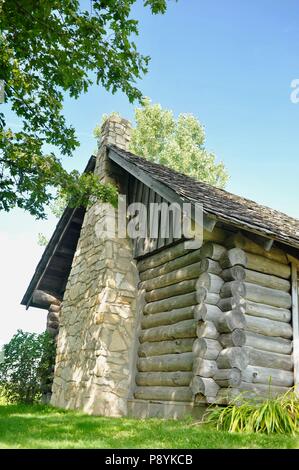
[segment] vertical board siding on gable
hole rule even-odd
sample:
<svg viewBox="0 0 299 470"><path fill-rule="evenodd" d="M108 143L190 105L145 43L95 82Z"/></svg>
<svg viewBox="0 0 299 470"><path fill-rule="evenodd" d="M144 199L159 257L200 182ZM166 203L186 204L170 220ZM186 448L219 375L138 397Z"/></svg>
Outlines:
<svg viewBox="0 0 299 470"><path fill-rule="evenodd" d="M137 258L151 253L170 245L174 242L178 242L182 237L174 238L173 224L179 224L178 215L172 211L163 214L161 210L155 206L150 206L154 203L160 204L164 203L170 205L168 201L163 198L152 189L131 175L130 174L128 188L128 204L139 202L143 204L147 207L147 235L145 238L141 237L135 239L133 243L134 257ZM158 226L154 227L155 217L158 222Z"/></svg>

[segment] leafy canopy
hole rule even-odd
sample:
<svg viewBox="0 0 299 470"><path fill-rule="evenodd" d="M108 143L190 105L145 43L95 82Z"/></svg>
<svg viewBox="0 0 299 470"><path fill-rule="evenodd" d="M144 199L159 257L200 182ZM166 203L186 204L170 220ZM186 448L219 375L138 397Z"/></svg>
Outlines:
<svg viewBox="0 0 299 470"><path fill-rule="evenodd" d="M147 98L142 100L142 104L140 108L135 108L135 116L136 126L133 130L130 145L130 150L138 155L142 156L154 162L165 165L177 171L185 174L218 187L224 187L228 179L228 175L222 162L216 163L214 154L206 150L205 145L205 132L203 127L196 117L191 114L180 114L176 120L172 111L162 108L160 104L152 104L150 100Z"/></svg>
<svg viewBox="0 0 299 470"><path fill-rule="evenodd" d="M54 152L45 153L44 149L47 144L59 151L62 156L70 156L79 144L73 126L69 125L62 113L64 93L75 99L88 90L92 83L99 84L113 93L121 89L131 101L140 100L142 95L135 83L147 70L150 57L141 55L137 50L133 36L138 34L138 21L131 18L131 9L137 0L93 0L85 3L85 9L79 0L0 0L0 80L4 80L6 101L22 122L21 128L13 130L6 121L4 113L0 113L0 210L8 211L15 207L23 208L38 218L45 217L44 207L53 199L53 188L55 188L74 205L84 205L91 194L105 201L115 202L115 189L110 185L101 185L93 174L81 175L75 171L68 173L64 170L61 160ZM167 0L144 0L143 5L150 7L153 14L166 12Z"/></svg>
<svg viewBox="0 0 299 470"><path fill-rule="evenodd" d="M32 403L39 400L42 394L43 388L51 379L52 370L55 359L55 342L46 332L39 335L18 330L8 344L4 345L4 356L3 361L0 365L0 385L2 393L9 403Z"/></svg>

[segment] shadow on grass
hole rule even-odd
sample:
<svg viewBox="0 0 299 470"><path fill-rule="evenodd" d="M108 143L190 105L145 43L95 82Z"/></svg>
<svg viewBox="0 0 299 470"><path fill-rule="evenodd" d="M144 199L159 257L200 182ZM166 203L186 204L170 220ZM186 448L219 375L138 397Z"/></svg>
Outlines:
<svg viewBox="0 0 299 470"><path fill-rule="evenodd" d="M41 405L30 406L9 405L0 407L0 448L7 448L299 448L298 438L282 435L233 434L218 431L205 425L193 426L191 419L179 420L181 421L155 419L139 420L127 418L111 418L91 416L77 412L63 410Z"/></svg>

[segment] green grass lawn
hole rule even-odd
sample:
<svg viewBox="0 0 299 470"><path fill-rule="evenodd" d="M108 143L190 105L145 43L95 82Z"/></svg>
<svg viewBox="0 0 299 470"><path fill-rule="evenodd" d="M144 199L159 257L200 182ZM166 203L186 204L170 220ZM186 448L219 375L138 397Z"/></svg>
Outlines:
<svg viewBox="0 0 299 470"><path fill-rule="evenodd" d="M0 448L215 448L299 448L299 437L294 437L282 435L273 435L241 434L220 432L206 425L196 425L189 419L179 421L154 419L140 420L125 418L112 418L89 416L78 412L62 410L40 405L30 406L6 405L8 406L0 406Z"/></svg>

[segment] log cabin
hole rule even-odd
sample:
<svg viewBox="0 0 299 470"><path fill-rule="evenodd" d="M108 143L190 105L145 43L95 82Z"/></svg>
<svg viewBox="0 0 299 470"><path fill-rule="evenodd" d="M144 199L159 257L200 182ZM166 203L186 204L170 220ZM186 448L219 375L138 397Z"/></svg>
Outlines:
<svg viewBox="0 0 299 470"><path fill-rule="evenodd" d="M134 203L142 203L145 208L175 205L178 209L187 203L193 207L198 203L202 207L201 238L174 233L177 224L175 211L158 211L153 234L148 228L153 222L148 220L146 233L132 237L106 230L120 210L95 200L86 208L66 208L45 250L22 300L22 304L47 310L47 330L56 339L56 358L53 382L48 390L52 405L105 416L166 417L175 418L191 414L199 416L208 404L226 404L241 393L261 399L282 394L299 382L298 272L299 266L299 221L284 214L214 187L132 154L128 150L130 135L130 122L113 115L104 122L97 155L90 158L85 171L96 173L101 181L115 184L123 197L125 208Z"/></svg>

